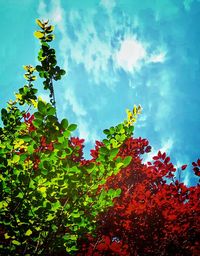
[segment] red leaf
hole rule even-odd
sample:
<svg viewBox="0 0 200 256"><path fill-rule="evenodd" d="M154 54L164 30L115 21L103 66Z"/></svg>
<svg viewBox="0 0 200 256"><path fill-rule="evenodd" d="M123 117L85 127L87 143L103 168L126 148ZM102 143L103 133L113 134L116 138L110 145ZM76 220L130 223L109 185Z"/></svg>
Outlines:
<svg viewBox="0 0 200 256"><path fill-rule="evenodd" d="M183 170L185 170L187 166L188 165L184 165L180 168Z"/></svg>
<svg viewBox="0 0 200 256"><path fill-rule="evenodd" d="M166 157L166 155L165 151L162 155L162 156L163 161Z"/></svg>
<svg viewBox="0 0 200 256"><path fill-rule="evenodd" d="M192 165L196 167L198 165L194 162L192 162Z"/></svg>
<svg viewBox="0 0 200 256"><path fill-rule="evenodd" d="M200 159L199 160L198 158L197 163L200 168Z"/></svg>
<svg viewBox="0 0 200 256"><path fill-rule="evenodd" d="M170 160L170 157L166 157L165 161L164 161L166 165Z"/></svg>

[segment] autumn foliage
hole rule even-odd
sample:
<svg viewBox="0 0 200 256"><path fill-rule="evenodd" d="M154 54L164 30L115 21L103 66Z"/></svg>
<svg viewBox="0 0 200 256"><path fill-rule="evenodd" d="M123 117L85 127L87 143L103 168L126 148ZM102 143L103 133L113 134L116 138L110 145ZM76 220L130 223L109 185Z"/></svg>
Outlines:
<svg viewBox="0 0 200 256"><path fill-rule="evenodd" d="M151 148L147 140L139 138L130 138L124 144L120 150L119 155L123 157L129 155L133 157L130 165L122 170L116 175L110 176L104 186L106 189L113 188L121 188L122 190L120 197L114 199L114 206L109 208L107 211L99 215L98 220L98 226L95 237L90 236L86 239L80 241L81 250L79 255L95 256L102 255L195 255L199 255L200 251L199 243L200 231L200 187L198 183L196 186L188 187L183 183L176 179L176 169L165 152L161 153L160 150L157 155L153 157L152 162L143 163L143 154L150 152ZM193 164L193 171L195 175L199 176L200 160ZM99 149L102 145L97 142L96 149L91 152L94 160L97 158ZM187 166L183 165L180 171L184 172Z"/></svg>

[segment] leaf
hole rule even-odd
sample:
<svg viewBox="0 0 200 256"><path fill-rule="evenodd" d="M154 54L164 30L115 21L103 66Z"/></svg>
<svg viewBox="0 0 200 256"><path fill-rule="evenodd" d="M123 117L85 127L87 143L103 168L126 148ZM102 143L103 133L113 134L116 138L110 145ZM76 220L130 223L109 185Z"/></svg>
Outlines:
<svg viewBox="0 0 200 256"><path fill-rule="evenodd" d="M39 101L38 104L38 111L41 113L45 115L46 113L46 106L44 102L43 101Z"/></svg>
<svg viewBox="0 0 200 256"><path fill-rule="evenodd" d="M29 135L25 135L21 137L25 142L28 142L32 140L32 139Z"/></svg>
<svg viewBox="0 0 200 256"><path fill-rule="evenodd" d="M24 194L23 192L19 192L17 196L15 196L21 199L23 198Z"/></svg>
<svg viewBox="0 0 200 256"><path fill-rule="evenodd" d="M55 218L55 216L51 214L48 215L46 220L49 221L50 221Z"/></svg>
<svg viewBox="0 0 200 256"><path fill-rule="evenodd" d="M121 193L121 189L119 187L115 192L115 196L119 196Z"/></svg>
<svg viewBox="0 0 200 256"><path fill-rule="evenodd" d="M11 237L6 233L5 232L4 237L5 239L9 239Z"/></svg>
<svg viewBox="0 0 200 256"><path fill-rule="evenodd" d="M50 164L49 161L45 161L43 162L43 166L45 169L49 169L50 168Z"/></svg>
<svg viewBox="0 0 200 256"><path fill-rule="evenodd" d="M21 243L19 241L15 240L14 241L13 239L12 244L17 245L21 245Z"/></svg>
<svg viewBox="0 0 200 256"><path fill-rule="evenodd" d="M70 124L68 128L68 130L72 132L72 131L76 130L77 126L76 124Z"/></svg>
<svg viewBox="0 0 200 256"><path fill-rule="evenodd" d="M25 236L30 236L32 234L32 230L28 229L25 234Z"/></svg>
<svg viewBox="0 0 200 256"><path fill-rule="evenodd" d="M115 149L111 149L110 154L110 158L112 159L116 157L119 151L119 149L117 148L113 148Z"/></svg>
<svg viewBox="0 0 200 256"><path fill-rule="evenodd" d="M58 201L54 203L51 203L52 209L53 211L57 211L61 206L60 202Z"/></svg>
<svg viewBox="0 0 200 256"><path fill-rule="evenodd" d="M79 218L80 216L79 212L75 213L73 213L71 214L73 218Z"/></svg>
<svg viewBox="0 0 200 256"><path fill-rule="evenodd" d="M5 118L7 114L7 110L3 108L2 108L1 112L2 118Z"/></svg>
<svg viewBox="0 0 200 256"><path fill-rule="evenodd" d="M44 117L40 112L35 112L34 115L35 118L38 119L43 120L43 116Z"/></svg>
<svg viewBox="0 0 200 256"><path fill-rule="evenodd" d="M35 37L39 39L45 38L44 37L44 33L40 31L35 31L34 34Z"/></svg>
<svg viewBox="0 0 200 256"><path fill-rule="evenodd" d="M65 75L66 73L66 71L62 69L61 69L59 73L61 74L59 75Z"/></svg>
<svg viewBox="0 0 200 256"><path fill-rule="evenodd" d="M49 35L44 39L48 42L50 42L55 39L55 35L51 34Z"/></svg>
<svg viewBox="0 0 200 256"><path fill-rule="evenodd" d="M127 167L130 163L132 159L132 157L130 156L128 156L124 158L123 161L123 165L124 163L123 167Z"/></svg>
<svg viewBox="0 0 200 256"><path fill-rule="evenodd" d="M43 69L42 66L38 65L37 64L36 69L39 73L40 72L44 70Z"/></svg>
<svg viewBox="0 0 200 256"><path fill-rule="evenodd" d="M36 19L36 22L39 27L43 29L44 28L44 24L38 19Z"/></svg>
<svg viewBox="0 0 200 256"><path fill-rule="evenodd" d="M101 147L99 150L100 153L105 155L110 151L105 147Z"/></svg>
<svg viewBox="0 0 200 256"><path fill-rule="evenodd" d="M181 168L183 170L185 170L187 167L187 165L182 165Z"/></svg>
<svg viewBox="0 0 200 256"><path fill-rule="evenodd" d="M61 122L61 127L62 129L66 129L68 126L68 120L67 119L63 119Z"/></svg>
<svg viewBox="0 0 200 256"><path fill-rule="evenodd" d="M46 191L46 187L42 187L38 188L38 191L42 192L40 193L45 193Z"/></svg>
<svg viewBox="0 0 200 256"><path fill-rule="evenodd" d="M50 25L51 26L47 26L45 29L45 32L50 33L54 30L54 26Z"/></svg>
<svg viewBox="0 0 200 256"><path fill-rule="evenodd" d="M47 111L47 115L50 115L54 116L56 112L56 109L54 107L50 107Z"/></svg>
<svg viewBox="0 0 200 256"><path fill-rule="evenodd" d="M36 119L32 121L33 125L37 128L39 128L41 126L42 122L42 120L38 119Z"/></svg>
<svg viewBox="0 0 200 256"><path fill-rule="evenodd" d="M107 135L110 134L110 130L108 129L106 129L102 132Z"/></svg>
<svg viewBox="0 0 200 256"><path fill-rule="evenodd" d="M15 163L19 162L20 158L20 156L18 155L14 155L13 160L14 164Z"/></svg>

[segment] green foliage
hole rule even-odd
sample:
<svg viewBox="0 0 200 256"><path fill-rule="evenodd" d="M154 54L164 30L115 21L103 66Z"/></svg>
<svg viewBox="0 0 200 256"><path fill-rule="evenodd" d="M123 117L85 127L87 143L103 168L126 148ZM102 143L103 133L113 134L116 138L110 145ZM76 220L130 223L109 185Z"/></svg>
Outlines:
<svg viewBox="0 0 200 256"><path fill-rule="evenodd" d="M96 216L114 203L111 201L121 193L120 189L106 191L102 187L108 177L116 173L123 167L127 166L131 160L130 156L123 159L118 156L119 148L127 138L132 135L133 127L124 123L103 132L108 136L103 142L105 146L101 148L96 162L81 165L81 163L72 160L73 147L70 143L71 133L77 128L77 124L69 124L67 118L59 121L56 115L55 99L53 87L53 80L58 80L66 73L57 66L55 51L46 43L53 40L53 27L46 22L36 20L41 30L35 32L35 36L42 42L38 57L40 64L35 68L31 66L25 66L25 78L29 83L18 90L15 101L8 102L7 108L1 109L1 118L4 126L0 128L0 239L0 255L55 255L64 249L70 254L76 253L76 241L86 233L92 233L95 227ZM51 101L47 103L36 96L37 91L34 87L33 82L37 77L32 73L36 70L43 79L44 89L49 89Z"/></svg>
<svg viewBox="0 0 200 256"><path fill-rule="evenodd" d="M65 75L65 70L61 69L60 68L60 67L56 65L57 63L55 52L53 48L52 49L48 43L49 42L50 42L54 39L54 35L52 33L54 29L54 27L53 26L48 24L48 21L44 22L41 21L37 19L36 22L40 28L41 30L35 32L34 35L37 39L39 39L41 43L41 47L39 52L38 55L38 59L41 63L41 65L36 65L36 69L38 72L40 77L45 79L43 83L44 87L45 90L49 90L50 92L49 97L50 95L50 101L55 108L56 105L55 96L53 86L53 80L58 81L56 80L60 80L63 75Z"/></svg>

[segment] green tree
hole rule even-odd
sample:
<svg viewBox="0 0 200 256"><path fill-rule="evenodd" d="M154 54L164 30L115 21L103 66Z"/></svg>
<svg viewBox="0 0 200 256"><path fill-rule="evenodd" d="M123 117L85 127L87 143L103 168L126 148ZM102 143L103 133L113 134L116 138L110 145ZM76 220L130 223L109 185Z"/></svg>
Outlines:
<svg viewBox="0 0 200 256"><path fill-rule="evenodd" d="M55 255L64 250L70 254L76 253L77 240L86 233L92 233L95 228L97 215L113 204L112 199L120 195L121 189L106 190L101 187L106 181L107 177L117 173L122 167L126 167L131 162L131 157L117 157L120 147L124 141L132 135L134 118L140 111L140 108L134 108L133 114L128 116L128 120L117 126L104 131L107 137L103 142L98 158L93 162L88 161L84 166L80 161L74 161L72 156L76 150L70 142L71 133L75 130L77 126L69 123L67 119L59 120L56 113L56 103L53 82L59 80L66 72L57 65L55 50L48 44L54 39L53 28L48 22L36 21L41 29L35 32L35 37L39 39L41 46L38 56L40 64L35 67L30 66L23 66L26 72L24 76L27 82L18 92L14 101L9 101L6 108L1 109L1 118L4 126L0 128L0 255ZM43 80L44 90L49 90L50 104L37 97L37 91L33 83L36 78L35 70Z"/></svg>

